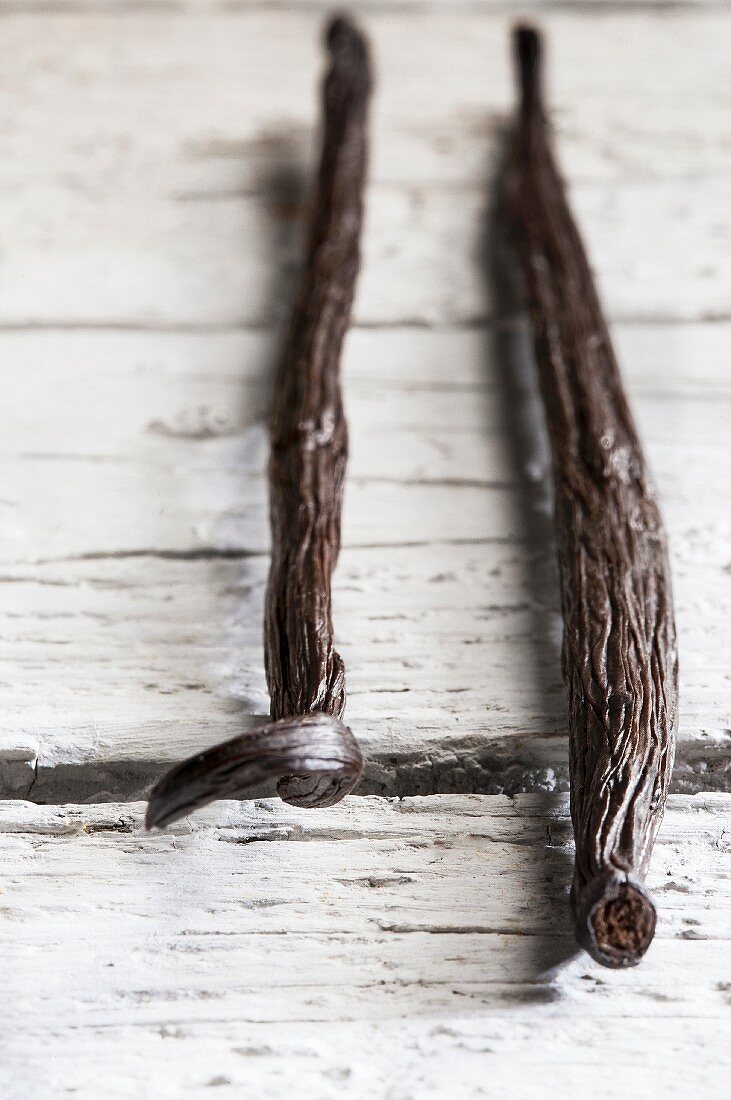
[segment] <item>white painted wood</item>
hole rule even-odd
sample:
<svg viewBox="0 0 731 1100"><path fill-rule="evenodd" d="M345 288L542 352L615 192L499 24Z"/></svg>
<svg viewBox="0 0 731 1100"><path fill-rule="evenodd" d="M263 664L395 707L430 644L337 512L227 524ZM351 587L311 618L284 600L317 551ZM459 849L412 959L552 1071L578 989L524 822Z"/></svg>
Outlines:
<svg viewBox="0 0 731 1100"><path fill-rule="evenodd" d="M92 202L82 194L55 192L33 189L3 194L0 228L5 245L3 298L0 304L0 326L65 325L183 327L269 326L281 312L281 292L277 282L298 256L298 236L289 205L284 216L267 210L261 198L248 195L188 201L117 192L112 200ZM637 320L726 318L731 314L728 232L725 226L728 181L706 179L692 186L677 180L575 185L574 198L596 265L598 278L611 318ZM412 188L374 183L369 192L364 267L354 316L367 325L475 323L497 312L478 260L488 189L423 185Z"/></svg>
<svg viewBox="0 0 731 1100"><path fill-rule="evenodd" d="M8 49L1 88L17 124L4 134L3 181L84 191L90 200L111 198L122 190L154 195L260 189L281 160L310 163L317 103L315 84L323 61L319 40L328 3L274 5L256 2L171 4L101 3L60 2L35 12L14 1L0 6ZM463 3L417 3L411 11L389 1L352 5L372 39L379 77L373 114L374 152L371 176L376 183L483 183L501 117L512 109L514 98L508 36L517 11L539 20L549 36L551 97L563 160L571 180L699 178L728 169L729 56L725 46L727 19L723 0L702 12L680 5L661 13L620 5L529 5L500 2L471 13Z"/></svg>
<svg viewBox="0 0 731 1100"><path fill-rule="evenodd" d="M139 797L163 765L244 729L268 711L261 642L262 604L267 565L264 407L277 337L256 333L54 332L5 333L0 340L9 386L0 478L3 521L1 630L3 731L0 752L5 789L39 798ZM336 576L336 629L348 671L348 717L369 758L364 791L390 793L566 787L565 700L560 677L558 604L542 427L524 325L517 323L498 330L355 330L347 343L344 373L352 446L341 561ZM731 481L727 432L731 398L727 370L728 324L616 327L618 347L671 534L681 641L682 706L676 788L727 787L731 701L726 655L731 647L728 504Z"/></svg>
<svg viewBox="0 0 731 1100"><path fill-rule="evenodd" d="M539 18L549 37L551 114L573 199L588 241L671 536L681 650L682 710L675 790L728 789L731 769L730 470L729 70L728 14L723 3L516 4L506 0L373 0L355 5L373 41L378 69L364 267L343 369L352 448L335 613L349 683L348 717L368 757L362 791L431 798L352 798L331 811L300 813L277 802L219 803L161 836L142 833L140 796L164 764L256 723L267 707L260 633L268 545L265 480L267 391L300 253L303 201L313 166L323 1L0 0L0 368L4 385L0 442L0 782L4 793L43 801L126 800L66 806L0 802L0 1090L3 1100L284 1096L422 1098L496 1096L719 1097L729 1076L731 795L672 796L650 876L662 916L655 944L639 969L611 975L574 951L565 905L571 856L566 794L492 795L491 791L566 791L565 719L546 454L525 323L514 295L494 292L495 241L485 224L504 122L514 102L507 35L517 14Z"/></svg>
<svg viewBox="0 0 731 1100"><path fill-rule="evenodd" d="M129 5L99 11L11 12L2 17L6 56L1 89L6 125L0 150L0 237L3 245L0 320L3 324L267 325L281 304L280 275L299 255L293 197L309 172L313 150L321 13L310 10L270 10L257 4L232 11L217 7L158 10ZM612 317L728 317L731 306L727 218L729 74L726 11L604 12L546 11L544 21L552 46L552 94L564 163ZM374 162L357 317L367 323L471 321L495 311L477 260L489 183L497 156L496 140L513 102L508 35L515 11L396 10L364 11L381 74L374 120Z"/></svg>
<svg viewBox="0 0 731 1100"><path fill-rule="evenodd" d="M15 563L142 550L231 550L260 553L267 551L265 413L273 353L272 340L252 334L223 338L129 334L6 334L0 342L10 383L7 430L3 439L2 506L7 514L0 560ZM367 546L483 538L517 539L530 534L520 508L520 490L544 477L547 464L527 331L517 326L494 332L401 330L394 333L355 332L347 347L344 377L352 443L345 525L346 544ZM731 395L725 363L730 326L618 327L618 348L672 532L682 539L721 520L717 499L729 472L727 429ZM710 468L717 472L718 481L703 477Z"/></svg>
<svg viewBox="0 0 731 1100"><path fill-rule="evenodd" d="M731 797L674 797L661 832L650 881L661 911L657 937L644 962L632 972L607 972L573 949L566 895L571 856L565 797L437 797L399 801L350 798L335 810L298 813L276 801L245 805L222 802L159 836L141 833L141 805L51 808L7 803L0 806L3 893L0 898L4 993L1 1010L7 1100L32 1096L151 1097L207 1096L215 1083L224 1095L405 1096L485 1095L585 1097L600 1080L602 1096L716 1096L730 1069L728 940L731 911Z"/></svg>

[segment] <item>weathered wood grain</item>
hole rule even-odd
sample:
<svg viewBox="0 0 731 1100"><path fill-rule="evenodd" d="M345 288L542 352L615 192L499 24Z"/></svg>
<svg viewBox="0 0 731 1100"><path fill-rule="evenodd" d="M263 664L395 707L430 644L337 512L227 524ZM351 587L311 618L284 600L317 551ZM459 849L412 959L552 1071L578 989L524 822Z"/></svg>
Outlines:
<svg viewBox="0 0 731 1100"><path fill-rule="evenodd" d="M599 1074L610 1097L665 1094L712 1097L731 1067L727 1043L729 972L725 959L731 909L731 799L727 796L671 797L649 884L663 902L657 936L642 967L610 977L572 944L564 887L571 851L567 797L450 797L395 801L350 798L334 811L297 812L276 802L221 803L162 835L142 834L142 805L51 808L6 803L0 806L0 844L3 860L0 936L4 961L2 1025L7 1096L95 1096L101 1078L107 1097L205 1095L215 1082L223 1093L281 1096L284 1084L317 1095L441 1096L449 1088L469 1096L492 1095L497 1085L520 1097L542 1097L551 1081L569 1098L582 1096Z"/></svg>
<svg viewBox="0 0 731 1100"><path fill-rule="evenodd" d="M91 202L123 190L152 194L226 194L227 190L264 190L268 174L290 155L310 163L317 101L311 75L323 64L318 39L329 0L308 4L204 3L68 2L33 5L11 0L0 5L7 51L0 89L14 125L4 130L0 181L65 190L82 188ZM542 3L533 6L550 37L552 64L549 80L562 161L571 180L699 179L728 169L729 56L725 46L727 16L723 0L697 7L658 0L659 12L647 5ZM522 3L475 4L475 12L459 2L404 5L386 1L349 4L366 26L377 54L379 83L374 111L375 145L371 176L377 183L471 182L481 188L498 125L511 108L511 66L506 33Z"/></svg>
<svg viewBox="0 0 731 1100"><path fill-rule="evenodd" d="M1 0L3 63L0 78L0 367L5 385L0 454L1 789L41 799L139 798L162 764L253 724L267 710L259 627L267 557L264 409L300 245L304 188L312 162L322 0L276 4L219 0ZM300 815L279 804L219 806L166 836L141 835L142 806L1 806L2 1097L126 1098L225 1095L418 1098L451 1094L585 1097L598 1079L610 1100L642 1095L715 1097L728 1076L728 796L671 797L650 884L662 902L659 935L640 972L603 976L584 956L563 962L572 945L562 888L572 856L565 798L440 797L398 803L352 798L332 814ZM566 781L565 710L557 660L559 636L543 442L534 447L536 406L526 332L515 304L495 297L485 214L491 175L512 93L507 30L522 3L371 1L359 7L379 61L364 281L344 366L353 451L334 624L349 671L349 714L369 759L364 791L562 789ZM724 3L539 5L552 52L551 91L559 149L613 323L614 334L672 537L684 695L676 789L729 786L728 475L728 273L729 69Z"/></svg>
<svg viewBox="0 0 731 1100"><path fill-rule="evenodd" d="M108 201L92 201L76 193L15 188L2 196L0 227L4 248L5 291L0 304L0 326L71 326L192 327L271 326L283 310L280 284L298 255L291 198L283 213L266 209L272 199L248 196L181 202L119 191ZM681 180L575 185L574 205L583 223L610 318L636 320L729 318L730 313L726 180L705 179L691 188ZM496 314L497 307L484 283L479 257L484 233L485 194L482 187L414 187L375 184L370 189L364 245L364 267L355 310L355 321L369 325L474 323Z"/></svg>
<svg viewBox="0 0 731 1100"><path fill-rule="evenodd" d="M5 563L149 549L263 552L268 549L265 490L266 443L265 418L273 339L252 334L216 338L158 334L73 334L53 332L5 335L0 342L7 373L12 370L0 496L7 515L0 557ZM345 537L349 544L374 545L434 540L523 537L528 533L515 491L542 479L546 461L545 448L527 439L532 425L540 432L527 332L520 326L497 331L355 332L346 346L345 375L347 409L352 423L352 462L346 502ZM726 437L731 391L726 377L725 348L731 326L618 327L619 346L671 529L681 535L722 522L717 495L731 469ZM711 467L718 472L719 483L703 475Z"/></svg>
<svg viewBox="0 0 731 1100"><path fill-rule="evenodd" d="M2 21L6 58L0 88L6 124L0 136L0 238L3 248L0 324L267 325L282 307L282 276L298 258L297 215L303 180L308 178L316 104L311 78L318 66L319 11L206 7L160 10L124 5L105 10L7 14ZM695 319L730 315L727 206L729 74L725 13L711 8L700 17L692 11L547 12L545 24L555 56L553 94L561 154L610 317ZM478 264L487 184L510 95L508 30L514 11L375 10L364 13L379 63L379 96L374 117L374 152L363 273L355 315L367 324L470 321L495 311ZM433 73L439 72L439 92L433 95Z"/></svg>
<svg viewBox="0 0 731 1100"><path fill-rule="evenodd" d="M6 50L0 82L0 361L7 384L0 479L4 723L0 756L5 790L42 798L139 795L163 763L233 733L265 711L260 641L261 587L267 552L264 409L279 338L274 322L290 299L306 179L311 168L321 5L93 3L0 5ZM348 341L345 382L353 449L336 631L352 672L350 711L371 757L365 790L395 792L562 786L565 775L564 711L555 660L557 639L544 448L528 442L536 428L528 344L520 319L482 329L478 319L518 307L495 299L485 220L490 178L512 93L507 42L515 5L374 5L362 11L379 62L370 213L358 328ZM721 6L564 9L546 4L543 16L552 54L551 91L560 152L610 309L628 320L616 333L673 541L684 673L679 784L723 786L728 782L729 683L724 665L729 524L719 496L729 479L727 325L678 323L728 313L728 59Z"/></svg>
<svg viewBox="0 0 731 1100"><path fill-rule="evenodd" d="M0 342L9 384L0 469L3 599L0 614L3 789L45 800L139 797L165 764L249 727L268 711L261 641L262 598L267 565L264 408L277 336L257 333L199 334L53 332L4 333ZM526 327L519 322L500 330L355 330L347 341L344 368L352 457L344 524L345 547L336 584L338 645L350 669L349 715L369 761L363 790L387 794L562 787L566 779L565 705L558 660L560 633L544 447ZM725 657L730 648L727 508L718 509L731 481L727 428L731 397L726 367L729 326L722 325L616 326L617 345L670 528L682 651L682 708L676 789L728 788L731 696Z"/></svg>

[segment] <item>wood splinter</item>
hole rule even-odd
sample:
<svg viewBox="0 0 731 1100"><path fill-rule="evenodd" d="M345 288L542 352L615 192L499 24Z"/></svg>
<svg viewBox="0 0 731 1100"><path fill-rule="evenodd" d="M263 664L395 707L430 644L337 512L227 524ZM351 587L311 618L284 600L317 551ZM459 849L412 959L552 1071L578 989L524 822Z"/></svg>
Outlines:
<svg viewBox="0 0 731 1100"><path fill-rule="evenodd" d="M562 665L569 703L571 809L576 848L572 898L578 942L599 962L612 968L634 965L642 958L654 935L657 912L643 884L664 809L673 761L677 703L677 651L666 538L586 255L551 150L541 88L541 38L535 30L521 26L515 34L521 102L506 179L506 197L528 293L539 376L553 458L555 511L564 629Z"/></svg>
<svg viewBox="0 0 731 1100"><path fill-rule="evenodd" d="M266 599L264 638L266 672L271 702L271 724L200 753L167 772L151 791L146 818L147 827L163 826L216 799L239 797L274 776L281 799L296 806L323 807L335 804L355 787L364 765L357 741L341 720L345 705L344 663L334 647L331 608L331 580L339 552L342 503L347 454L347 432L339 381L339 357L349 321L358 267L367 159L367 110L372 82L367 42L351 22L341 16L332 21L326 35L331 64L323 88L324 130L320 167L302 283L279 370L271 424L270 495L272 554Z"/></svg>

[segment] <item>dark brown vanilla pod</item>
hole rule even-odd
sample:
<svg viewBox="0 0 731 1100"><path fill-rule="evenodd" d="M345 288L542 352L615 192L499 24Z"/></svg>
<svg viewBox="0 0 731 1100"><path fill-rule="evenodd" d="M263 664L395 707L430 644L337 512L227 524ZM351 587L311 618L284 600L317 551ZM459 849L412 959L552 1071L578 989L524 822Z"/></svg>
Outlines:
<svg viewBox="0 0 731 1100"><path fill-rule="evenodd" d="M287 802L304 807L323 807L333 805L352 789L361 774L363 764L361 752L353 735L339 720L323 713L312 714L273 722L254 731L215 746L185 761L167 772L155 786L148 808L147 825L162 827L214 800L225 798L237 798L268 780L285 775L289 777Z"/></svg>
<svg viewBox="0 0 731 1100"><path fill-rule="evenodd" d="M612 968L638 963L655 934L656 909L643 884L666 799L673 760L677 704L677 651L667 547L662 523L585 252L552 153L542 99L540 35L531 28L519 28L515 35L521 102L506 179L506 200L527 287L539 376L553 458L555 513L564 626L563 669L569 704L571 810L577 851L572 896L578 942L599 962Z"/></svg>
<svg viewBox="0 0 731 1100"><path fill-rule="evenodd" d="M367 158L367 111L372 83L367 41L348 19L340 17L331 22L326 36L331 62L323 88L324 128L322 152L301 289L296 303L277 378L271 423L270 504L272 555L266 598L264 633L266 674L271 700L272 723L189 759L163 776L151 793L146 820L148 828L167 824L216 798L239 797L268 778L279 777L278 792L284 800L298 806L331 806L352 790L362 773L362 754L350 730L341 721L345 703L344 663L334 647L330 583L340 550L340 527L348 442L339 379L340 350L348 327L359 264Z"/></svg>

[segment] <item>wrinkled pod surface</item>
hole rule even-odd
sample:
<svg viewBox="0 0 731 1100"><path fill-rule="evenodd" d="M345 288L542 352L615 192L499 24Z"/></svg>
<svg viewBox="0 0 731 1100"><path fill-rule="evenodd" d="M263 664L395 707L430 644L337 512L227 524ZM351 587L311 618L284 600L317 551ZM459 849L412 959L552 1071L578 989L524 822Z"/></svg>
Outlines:
<svg viewBox="0 0 731 1100"><path fill-rule="evenodd" d="M351 22L341 16L330 23L326 39L331 62L323 87L323 129L322 150L303 277L277 375L271 422L271 453L269 469L272 548L264 621L265 666L271 702L271 723L198 754L167 772L151 791L146 818L147 827L162 826L217 798L239 797L268 779L277 778L280 797L296 806L331 806L352 790L362 773L363 759L356 740L341 720L345 704L345 668L333 640L331 581L339 553L342 504L348 445L339 376L341 348L349 323L359 263L367 157L367 110L372 85L367 41Z"/></svg>
<svg viewBox="0 0 731 1100"><path fill-rule="evenodd" d="M521 262L532 321L536 359L553 460L555 515L564 627L562 664L569 705L571 808L576 850L572 897L578 942L599 962L612 968L637 964L655 935L655 906L643 884L664 809L673 762L678 690L677 650L667 546L663 526L586 255L551 148L542 95L542 40L534 29L522 26L514 33L521 101L504 182L507 215Z"/></svg>

